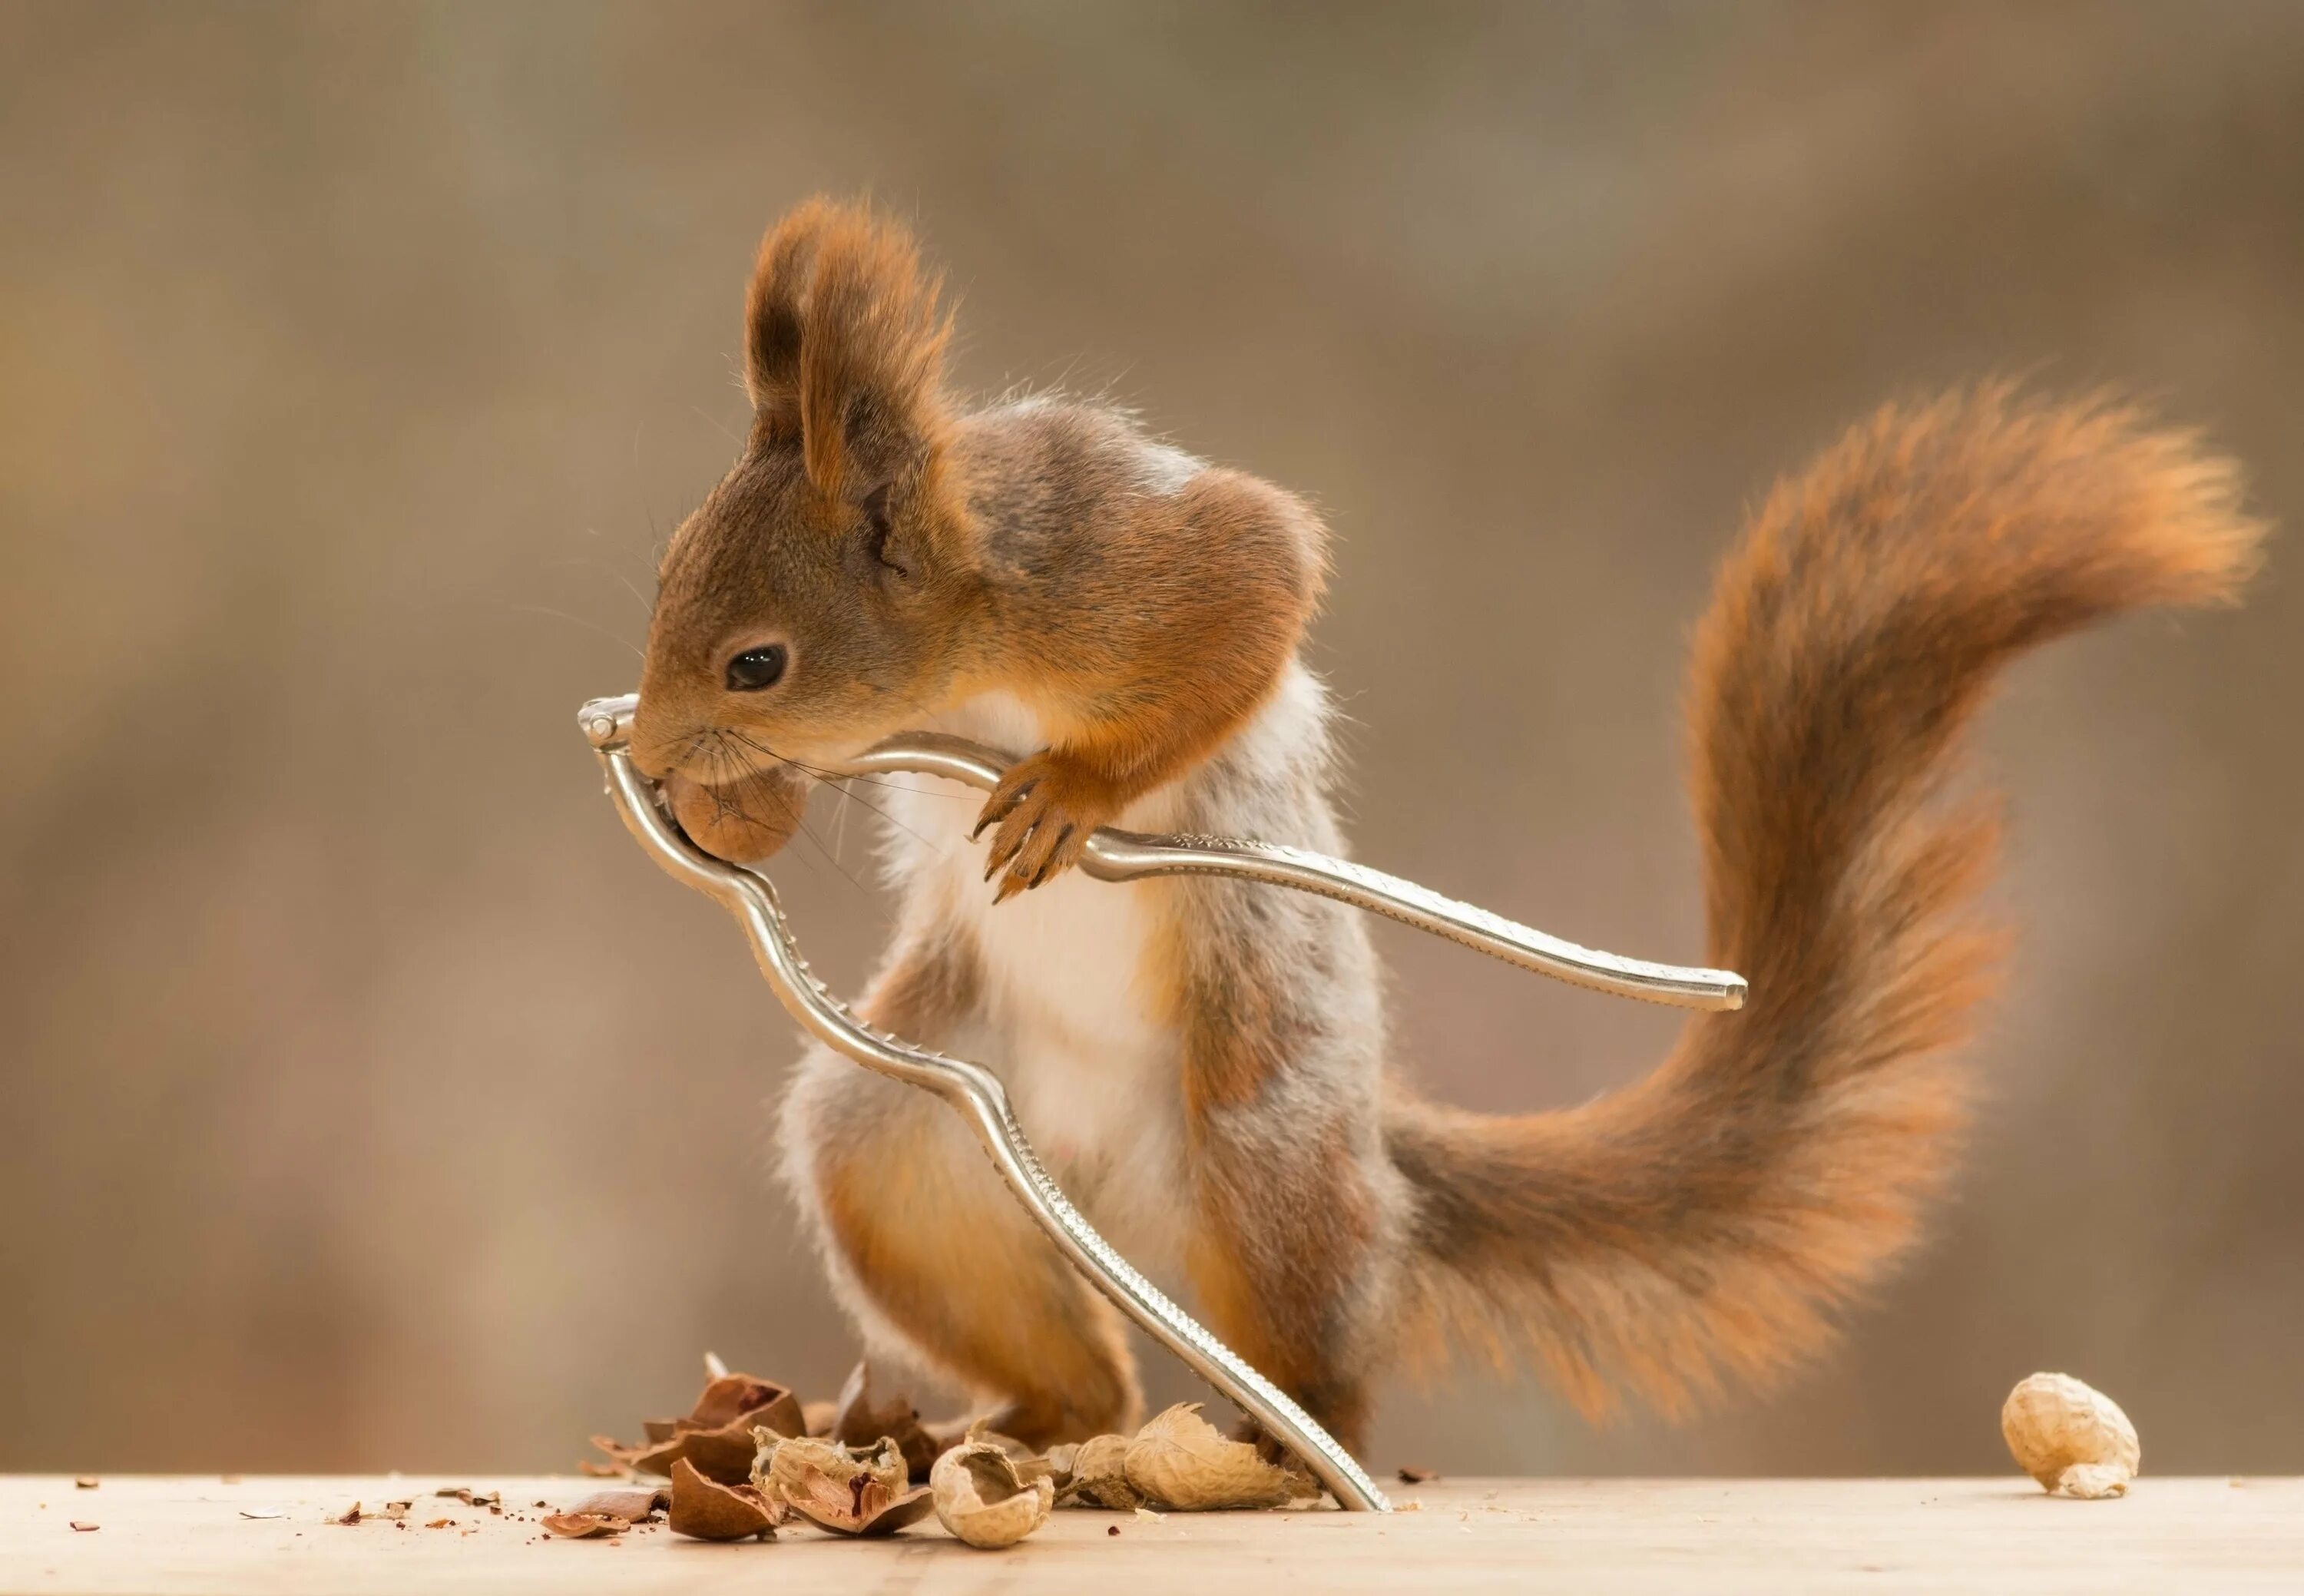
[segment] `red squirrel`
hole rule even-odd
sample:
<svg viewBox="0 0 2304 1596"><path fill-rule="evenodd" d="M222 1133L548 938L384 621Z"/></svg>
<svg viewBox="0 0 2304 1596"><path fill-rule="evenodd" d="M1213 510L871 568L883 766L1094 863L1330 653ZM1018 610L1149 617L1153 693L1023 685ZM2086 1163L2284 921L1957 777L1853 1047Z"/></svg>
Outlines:
<svg viewBox="0 0 2304 1596"><path fill-rule="evenodd" d="M1299 497L1160 443L1111 408L1048 397L967 408L942 382L950 321L904 228L864 208L814 200L767 233L745 302L745 378L755 414L741 457L664 553L631 746L691 838L722 858L759 861L792 835L811 774L896 731L944 729L1002 748L1017 760L987 802L925 777L881 791L898 930L859 1008L872 1023L994 1068L1044 1159L1090 1218L1139 1263L1181 1271L1216 1331L1357 1450L1376 1377L1454 1338L1530 1354L1588 1411L1626 1387L1675 1412L1734 1377L1764 1380L1813 1350L1907 1242L1953 1159L1969 1088L1956 1053L1993 979L2000 940L1974 908L1996 854L1993 808L1940 790L1996 668L2029 646L2132 607L2230 601L2255 564L2259 537L2232 464L2113 402L2045 403L1994 385L1877 412L1769 494L1725 560L1696 641L1686 715L1710 930L1707 961L1749 978L1744 1010L1695 1017L1665 1062L1635 1085L1577 1108L1499 1118L1426 1102L1390 1070L1376 966L1360 916L1326 900L1212 878L1101 884L1068 870L1095 828L1249 835L1336 853L1327 694L1298 658L1327 571L1324 524ZM1120 1320L1005 1193L969 1133L940 1103L816 1048L781 1103L783 1168L847 1304L874 1344L909 1354L996 1409L995 1428L1038 1446L1130 1426L1140 1402Z"/></svg>

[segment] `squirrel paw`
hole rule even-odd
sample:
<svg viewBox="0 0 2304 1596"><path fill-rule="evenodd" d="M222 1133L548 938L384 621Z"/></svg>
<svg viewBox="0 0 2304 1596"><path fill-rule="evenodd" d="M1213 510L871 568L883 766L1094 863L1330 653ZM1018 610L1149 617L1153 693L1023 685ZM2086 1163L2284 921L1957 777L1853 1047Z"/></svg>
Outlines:
<svg viewBox="0 0 2304 1596"><path fill-rule="evenodd" d="M1092 831L1115 818L1119 808L1103 780L1055 753L1045 751L1013 765L988 798L971 836L980 836L987 827L997 825L988 853L985 879L999 879L995 903L1049 880L1078 861Z"/></svg>

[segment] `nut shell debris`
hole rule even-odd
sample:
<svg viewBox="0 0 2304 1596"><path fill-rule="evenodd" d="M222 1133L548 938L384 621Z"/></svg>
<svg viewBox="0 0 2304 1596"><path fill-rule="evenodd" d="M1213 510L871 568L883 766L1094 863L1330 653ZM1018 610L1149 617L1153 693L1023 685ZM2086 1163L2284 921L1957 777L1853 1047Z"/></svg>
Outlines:
<svg viewBox="0 0 2304 1596"><path fill-rule="evenodd" d="M1036 1471L1029 1479L1002 1445L972 1436L946 1452L935 1462L929 1481L936 1515L948 1532L970 1546L991 1549L1014 1545L1047 1522L1056 1490L1052 1477Z"/></svg>
<svg viewBox="0 0 2304 1596"><path fill-rule="evenodd" d="M858 1363L835 1402L803 1405L783 1385L731 1371L707 1355L707 1382L691 1411L682 1418L648 1421L637 1445L595 1438L614 1463L588 1465L587 1473L619 1473L627 1483L599 1490L543 1522L555 1534L611 1538L668 1507L673 1532L703 1540L771 1539L796 1518L834 1536L887 1536L933 1514L955 1538L979 1548L1011 1547L1039 1530L1055 1507L1104 1508L1157 1518L1153 1511L1276 1507L1319 1497L1319 1486L1299 1464L1273 1463L1258 1445L1225 1438L1190 1403L1170 1407L1131 1435L1108 1434L1039 1452L978 1421L927 1425L908 1399L876 1388L869 1363ZM502 1513L500 1503L453 1487L440 1492ZM668 1475L669 1489L631 1479L641 1471Z"/></svg>
<svg viewBox="0 0 2304 1596"><path fill-rule="evenodd" d="M2003 1434L2018 1465L2049 1490L2085 1499L2122 1496L2140 1466L2140 1445L2133 1424L2113 1400L2067 1374L2041 1372L2019 1382L2003 1405Z"/></svg>
<svg viewBox="0 0 2304 1596"><path fill-rule="evenodd" d="M784 1436L764 1427L758 1434L758 1451L751 1468L751 1482L767 1498L782 1503L818 1526L843 1535L888 1535L929 1514L935 1507L928 1487L909 1488L909 1469L897 1443L886 1437L862 1451L829 1439Z"/></svg>
<svg viewBox="0 0 2304 1596"><path fill-rule="evenodd" d="M669 1507L672 1492L665 1487L627 1486L597 1491L565 1509L568 1514L589 1514L614 1515L631 1523L645 1522L657 1510Z"/></svg>
<svg viewBox="0 0 2304 1596"><path fill-rule="evenodd" d="M669 1526L677 1534L707 1541L733 1541L753 1536L773 1539L775 1529L786 1516L781 1506L751 1484L727 1485L704 1476L684 1457L672 1464Z"/></svg>
<svg viewBox="0 0 2304 1596"><path fill-rule="evenodd" d="M570 1539L582 1539L619 1534L630 1529L631 1521L617 1515L600 1513L572 1512L545 1515L538 1521L542 1527L555 1536Z"/></svg>
<svg viewBox="0 0 2304 1596"><path fill-rule="evenodd" d="M432 1493L436 1498L457 1499L468 1506L485 1508L494 1513L500 1513L502 1508L502 1491L478 1492L470 1487L443 1487Z"/></svg>
<svg viewBox="0 0 2304 1596"><path fill-rule="evenodd" d="M1144 1497L1127 1478L1126 1456L1133 1438L1104 1434L1080 1443L1060 1461L1059 1454L1052 1453L1049 1460L1056 1468L1057 1499L1061 1504L1126 1512L1143 1506Z"/></svg>
<svg viewBox="0 0 2304 1596"><path fill-rule="evenodd" d="M756 1447L751 1432L762 1425L786 1434L799 1433L804 1422L799 1403L787 1388L748 1374L732 1373L709 1380L689 1415L677 1419L648 1421L643 1424L645 1441L631 1446L606 1437L594 1437L594 1444L623 1466L644 1473L668 1474L674 1461L686 1457L703 1475L724 1484L747 1483Z"/></svg>
<svg viewBox="0 0 2304 1596"><path fill-rule="evenodd" d="M1273 1507L1317 1494L1318 1487L1308 1477L1266 1461L1254 1444L1227 1439L1199 1415L1199 1403L1173 1405L1143 1426L1126 1448L1124 1464L1126 1481L1151 1504L1181 1510Z"/></svg>
<svg viewBox="0 0 2304 1596"><path fill-rule="evenodd" d="M911 1480L925 1481L943 1447L921 1422L918 1413L905 1396L885 1396L876 1389L868 1361L856 1363L836 1400L828 1427L828 1438L852 1448L868 1448L884 1437L892 1439L900 1449Z"/></svg>

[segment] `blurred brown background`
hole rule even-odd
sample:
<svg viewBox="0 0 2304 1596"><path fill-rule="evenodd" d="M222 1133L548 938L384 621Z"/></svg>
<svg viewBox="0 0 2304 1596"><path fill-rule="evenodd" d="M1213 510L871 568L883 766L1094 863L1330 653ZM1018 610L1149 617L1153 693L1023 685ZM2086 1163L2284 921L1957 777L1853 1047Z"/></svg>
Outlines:
<svg viewBox="0 0 2304 1596"><path fill-rule="evenodd" d="M572 710L633 680L654 546L733 454L740 284L764 223L810 191L868 191L916 220L964 294L964 382L1108 387L1190 447L1315 495L1340 533L1340 569L1315 652L1352 716L1351 831L1362 856L1587 940L1662 958L1701 948L1674 720L1683 639L1742 504L1880 397L1997 370L2137 388L2244 457L2268 515L2304 520L2304 13L2293 4L1944 6L946 7L33 5L0 8L0 639L13 724L1 774L0 1468L563 1468L589 1433L684 1404L703 1349L828 1394L851 1345L765 1169L765 1109L796 1046L724 916L657 875L612 820ZM2304 1470L2303 1312L2304 590L2282 552L2240 614L2133 622L2025 666L1985 739L2017 821L2004 901L2027 934L1981 1056L1996 1096L1939 1234L1824 1367L1693 1428L1588 1430L1530 1383L1393 1392L1375 1458L1464 1471L1968 1471L2000 1468L1996 1404L2021 1373L2067 1367L2120 1396L2161 1471ZM1446 1098L1499 1109L1575 1099L1647 1068L1673 1023L1389 932L1403 1052ZM829 799L779 874L821 964L854 981L882 926L864 827ZM1194 1388L1156 1361L1156 1395Z"/></svg>

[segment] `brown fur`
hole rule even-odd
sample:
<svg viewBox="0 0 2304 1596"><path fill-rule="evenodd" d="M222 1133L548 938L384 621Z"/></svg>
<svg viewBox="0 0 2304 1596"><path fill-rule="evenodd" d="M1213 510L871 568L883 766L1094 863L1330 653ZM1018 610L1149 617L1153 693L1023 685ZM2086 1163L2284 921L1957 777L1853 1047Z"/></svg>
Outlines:
<svg viewBox="0 0 2304 1596"><path fill-rule="evenodd" d="M747 299L747 379L757 419L744 458L676 534L664 561L633 743L643 770L728 790L781 761L800 764L914 724L933 704L992 686L1011 687L1061 733L1053 745L1015 766L983 809L1002 896L1046 880L1075 862L1088 833L1204 757L1259 705L1293 651L1323 585L1325 528L1292 497L1244 474L1209 470L1172 497L1139 489L1144 439L1097 411L1066 408L953 419L941 386L941 357L951 330L907 233L868 211L816 200L798 208L766 236ZM790 678L775 691L736 698L720 685L727 658L768 640L791 647ZM706 843L757 859L790 836L709 819ZM886 514L893 566L860 553L876 505ZM739 791L707 807L730 816L748 807Z"/></svg>
<svg viewBox="0 0 2304 1596"><path fill-rule="evenodd" d="M877 485L909 464L924 468L941 460L950 423L939 378L952 323L939 310L940 282L922 276L916 248L902 230L883 225L868 213L818 199L801 205L773 227L763 241L747 301L747 386L755 405L756 427L775 442L800 441L809 477L824 493L837 494L854 482Z"/></svg>
<svg viewBox="0 0 2304 1596"><path fill-rule="evenodd" d="M998 662L999 675L1059 734L1054 746L1012 767L984 808L985 822L996 824L987 875L1004 873L1001 896L1039 883L1074 862L1089 833L1203 759L1262 703L1290 658L1321 591L1324 528L1292 497L1241 473L1207 470L1171 500L1149 500L1114 515L1080 505L1029 566L996 585L991 624L1011 649Z"/></svg>
<svg viewBox="0 0 2304 1596"><path fill-rule="evenodd" d="M1185 1262L1203 1313L1222 1338L1355 1448L1364 1438L1373 1378L1384 1359L1385 1286L1401 1244L1394 1184L1376 1132L1382 1105L1374 1068L1381 1040L1371 993L1360 1005L1340 1000L1338 983L1353 976L1330 966L1324 924L1347 911L1240 884L1183 880L1172 885L1159 975L1182 1043L1182 1095L1190 1150L1192 1235Z"/></svg>
<svg viewBox="0 0 2304 1596"><path fill-rule="evenodd" d="M1456 1331L1504 1353L1527 1343L1577 1401L1598 1410L1619 1382L1679 1407L1732 1374L1766 1378L1813 1347L1913 1234L1921 1202L1945 1180L1968 1095L1955 1061L1999 941L1971 913L1995 849L1991 810L1944 796L1960 737L2003 662L2031 645L2132 606L2225 600L2248 573L2257 539L2228 464L2115 405L2033 403L1995 386L1922 407L1886 409L1772 493L1724 568L1697 643L1689 716L1714 959L1751 978L1748 1008L1697 1021L1653 1076L1569 1111L1489 1119L1421 1102L1385 1079L1379 982L1360 920L1327 901L1205 878L1093 889L1135 895L1160 930L1129 988L1174 1047L1174 1097L1145 1099L1146 1116L1173 1114L1183 1142L1157 1196L1179 1211L1182 1261L1218 1331L1355 1445L1376 1372ZM1148 802L1166 827L1258 834L1334 851L1323 698L1293 661L1324 579L1325 529L1298 499L1253 478L1188 461L1108 410L1048 401L961 411L940 386L949 325L902 230L860 209L816 201L769 232L747 299L747 371L757 421L742 457L666 551L633 744L692 836L725 857L762 857L791 835L807 768L997 692L1014 696L1045 732L979 811L1001 898L1059 876L1095 828ZM784 1109L784 1165L847 1299L867 1322L1009 1408L1002 1427L1045 1441L1124 1423L1138 1404L1117 1320L1025 1220L941 1104L817 1051ZM967 934L947 877L906 879L897 948L866 1002L877 1023L996 1066L1045 995L987 989L986 949L1010 947L996 918ZM723 686L728 658L772 641L790 649L786 676L755 692ZM1116 1149L1086 1147L1080 1167L1108 1176Z"/></svg>
<svg viewBox="0 0 2304 1596"><path fill-rule="evenodd" d="M839 1065L840 1099L820 1110L811 1128L809 1178L827 1235L860 1295L962 1383L1008 1399L997 1418L1000 1431L1040 1446L1133 1425L1141 1407L1118 1314L1079 1275L1004 1191L945 1106L919 1091ZM973 955L966 947L946 940L899 948L859 1007L868 1023L932 1046L946 1045L976 1005Z"/></svg>
<svg viewBox="0 0 2304 1596"><path fill-rule="evenodd" d="M1749 1007L1695 1021L1665 1065L1634 1088L1565 1112L1487 1120L1397 1097L1386 1125L1392 1155L1419 1193L1418 1288L1427 1329L1452 1318L1479 1334L1530 1339L1567 1390L1589 1409L1606 1405L1606 1377L1618 1376L1668 1407L1712 1392L1721 1373L1766 1378L1819 1344L1836 1310L1912 1237L1919 1204L1946 1179L1969 1091L1950 1050L1967 1036L2001 939L1970 913L1991 867L1998 831L1988 806L1937 802L1959 737L2003 662L2027 647L2133 606L2228 601L2253 565L2259 528L2239 511L2235 471L2181 435L2151 431L2133 412L2106 403L2044 406L1990 387L1918 409L1887 408L1771 494L1724 567L1696 644L1689 718L1714 961L1749 977Z"/></svg>

